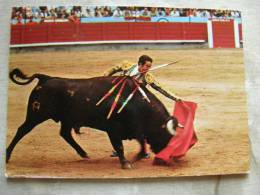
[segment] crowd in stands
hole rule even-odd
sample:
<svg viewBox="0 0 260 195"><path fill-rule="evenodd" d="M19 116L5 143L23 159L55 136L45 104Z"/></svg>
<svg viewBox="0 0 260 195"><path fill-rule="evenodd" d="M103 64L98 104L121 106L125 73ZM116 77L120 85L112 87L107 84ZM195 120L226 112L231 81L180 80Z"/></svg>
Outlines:
<svg viewBox="0 0 260 195"><path fill-rule="evenodd" d="M15 20L19 22L23 20L28 20L32 21L36 19L43 21L47 19L65 19L70 20L75 22L80 21L80 18L107 17L195 17L218 18L240 18L242 14L238 11L228 10L198 9L193 9L171 8L142 7L124 7L102 6L60 6L56 7L50 6L30 7L14 7L12 10L12 20Z"/></svg>

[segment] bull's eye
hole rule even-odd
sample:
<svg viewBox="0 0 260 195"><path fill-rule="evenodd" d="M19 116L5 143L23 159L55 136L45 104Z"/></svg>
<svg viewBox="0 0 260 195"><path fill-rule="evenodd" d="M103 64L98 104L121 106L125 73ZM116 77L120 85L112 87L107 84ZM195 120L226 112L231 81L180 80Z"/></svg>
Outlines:
<svg viewBox="0 0 260 195"><path fill-rule="evenodd" d="M175 131L173 121L173 119L171 119L167 122L166 127L166 128L171 135L175 135Z"/></svg>

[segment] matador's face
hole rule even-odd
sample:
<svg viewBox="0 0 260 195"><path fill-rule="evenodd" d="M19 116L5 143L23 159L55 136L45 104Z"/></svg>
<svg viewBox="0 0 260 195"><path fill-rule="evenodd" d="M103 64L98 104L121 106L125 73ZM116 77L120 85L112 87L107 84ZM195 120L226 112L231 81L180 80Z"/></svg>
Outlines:
<svg viewBox="0 0 260 195"><path fill-rule="evenodd" d="M139 64L138 67L138 71L142 73L144 73L148 71L149 71L149 70L152 66L152 62L148 61L147 61L142 65Z"/></svg>

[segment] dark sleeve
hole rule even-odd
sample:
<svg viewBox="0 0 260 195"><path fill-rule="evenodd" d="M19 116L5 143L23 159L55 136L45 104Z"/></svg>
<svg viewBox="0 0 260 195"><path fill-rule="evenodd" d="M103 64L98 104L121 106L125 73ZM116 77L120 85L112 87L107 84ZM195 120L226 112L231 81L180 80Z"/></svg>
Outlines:
<svg viewBox="0 0 260 195"><path fill-rule="evenodd" d="M160 87L161 86L154 84L156 83L151 83L150 86L161 93L162 94L167 97L175 101L178 101L178 99L165 90Z"/></svg>

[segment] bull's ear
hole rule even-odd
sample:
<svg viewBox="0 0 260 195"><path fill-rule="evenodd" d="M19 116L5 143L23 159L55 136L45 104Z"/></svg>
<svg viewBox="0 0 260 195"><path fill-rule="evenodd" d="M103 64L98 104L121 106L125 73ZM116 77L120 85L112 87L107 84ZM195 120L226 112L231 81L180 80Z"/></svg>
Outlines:
<svg viewBox="0 0 260 195"><path fill-rule="evenodd" d="M177 118L173 117L172 116L173 123L173 127L175 131L176 129L177 128L179 123Z"/></svg>
<svg viewBox="0 0 260 195"><path fill-rule="evenodd" d="M176 129L177 128L179 123L177 118L173 116L169 116L171 117L168 117L167 121L172 120L173 128L175 131Z"/></svg>

